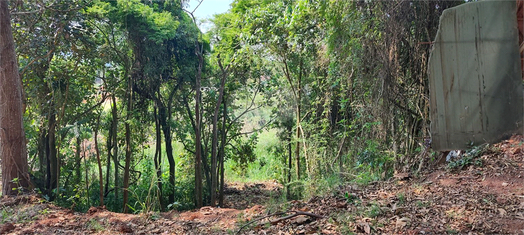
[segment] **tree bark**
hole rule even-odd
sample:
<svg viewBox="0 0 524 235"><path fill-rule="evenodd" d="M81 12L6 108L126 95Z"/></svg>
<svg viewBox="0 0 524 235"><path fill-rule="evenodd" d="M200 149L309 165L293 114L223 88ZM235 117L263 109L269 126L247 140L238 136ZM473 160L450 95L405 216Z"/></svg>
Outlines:
<svg viewBox="0 0 524 235"><path fill-rule="evenodd" d="M164 206L162 192L162 169L161 165L162 159L162 148L161 141L162 143L161 133L161 129L157 108L155 108L154 112L156 132L156 147L154 160L157 179L158 195L159 202L161 212L164 208Z"/></svg>
<svg viewBox="0 0 524 235"><path fill-rule="evenodd" d="M89 177L88 172L89 168L88 159L86 155L86 150L85 141L83 145L83 155L85 167L85 179L86 193L86 197L87 205L90 205L89 198L90 200L89 193L90 192L89 185L90 185L89 181ZM80 165L79 167L81 167Z"/></svg>
<svg viewBox="0 0 524 235"><path fill-rule="evenodd" d="M2 195L15 195L19 193L19 188L28 189L31 185L28 171L27 150L23 122L22 89L22 83L18 71L17 56L16 58L14 40L12 34L10 16L7 1L0 1L0 100L0 158L2 161Z"/></svg>
<svg viewBox="0 0 524 235"><path fill-rule="evenodd" d="M300 131L301 111L301 76L298 77L297 94L297 99L296 120L296 147L295 151L296 163L296 172L297 180L300 180Z"/></svg>
<svg viewBox="0 0 524 235"><path fill-rule="evenodd" d="M198 69L196 77L195 86L196 93L195 98L195 149L195 205L197 209L203 206L202 169L201 165L202 161L202 151L201 128L201 114L200 110L201 94L201 78L203 63L203 57L198 43L195 43L195 53L198 55L199 59Z"/></svg>
<svg viewBox="0 0 524 235"><path fill-rule="evenodd" d="M292 122L287 126L288 138L288 160L287 179L287 183L286 187L287 195L287 199L290 200L291 196L290 188L291 178L292 172L291 174L292 168L292 134L293 136L292 129Z"/></svg>
<svg viewBox="0 0 524 235"><path fill-rule="evenodd" d="M166 152L169 164L169 183L171 186L171 192L169 195L169 203L173 203L175 200L175 168L176 164L174 159L171 135L171 129L167 120L167 115L166 107L158 99L157 104L158 109L159 107L159 119L164 135L164 140L166 147Z"/></svg>
<svg viewBox="0 0 524 235"><path fill-rule="evenodd" d="M223 67L220 61L220 56L218 56L219 65L222 71L222 76L220 85L219 90L219 95L216 104L214 112L212 127L213 126L212 132L213 134L212 139L211 172L211 206L216 206L216 195L218 179L217 176L217 162L218 158L217 154L218 146L218 119L220 108L224 94L225 83L227 76L227 71Z"/></svg>
<svg viewBox="0 0 524 235"><path fill-rule="evenodd" d="M81 182L82 177L81 172L81 139L79 135L76 137L76 141L75 150L76 150L75 155L75 166L76 166L74 170L75 172L74 181L75 187L79 186Z"/></svg>
<svg viewBox="0 0 524 235"><path fill-rule="evenodd" d="M220 143L219 156L220 180L219 201L219 206L223 208L224 204L224 196L225 178L224 180L225 174L224 169L225 153L226 137L227 139L226 133L227 109L226 100L224 100L223 112L222 119L223 117L222 124L221 139Z"/></svg>
<svg viewBox="0 0 524 235"><path fill-rule="evenodd" d="M114 169L114 210L116 211L118 207L119 185L119 169L118 146L118 133L117 135L118 127L118 113L116 99L115 95L113 95L112 98L112 118L113 116L112 128L111 133L112 131L112 144L113 152L112 157L113 155Z"/></svg>
<svg viewBox="0 0 524 235"><path fill-rule="evenodd" d="M103 181L104 183L103 177L102 166L98 141L98 134L100 123L100 118L101 114L99 114L97 118L97 121L94 134L94 141L96 154L98 167L99 175L99 196L100 204L98 205L103 206L104 204L104 192Z"/></svg>
<svg viewBox="0 0 524 235"><path fill-rule="evenodd" d="M128 83L127 94L128 98L127 99L127 110L125 126L125 141L126 147L124 175L123 190L123 212L128 214L128 205L127 207L129 192L129 188L130 168L132 152L131 143L131 130L129 122L131 118L132 106L132 81L129 77ZM119 166L117 164L116 168Z"/></svg>
<svg viewBox="0 0 524 235"><path fill-rule="evenodd" d="M51 102L48 117L48 154L47 158L48 170L48 180L49 184L48 185L47 192L52 201L55 196L52 191L56 188L59 172L56 144L56 116L53 102Z"/></svg>

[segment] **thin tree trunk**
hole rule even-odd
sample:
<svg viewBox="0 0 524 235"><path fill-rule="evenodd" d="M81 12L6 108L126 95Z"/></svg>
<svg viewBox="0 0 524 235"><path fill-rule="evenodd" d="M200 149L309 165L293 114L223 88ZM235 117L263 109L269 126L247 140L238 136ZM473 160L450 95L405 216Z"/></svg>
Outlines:
<svg viewBox="0 0 524 235"><path fill-rule="evenodd" d="M202 156L201 128L201 114L200 110L201 94L201 78L203 63L203 56L199 47L198 43L195 43L195 53L198 55L199 59L198 71L197 72L195 84L196 95L195 100L195 163L195 205L197 209L203 206L202 172L201 168Z"/></svg>
<svg viewBox="0 0 524 235"><path fill-rule="evenodd" d="M88 159L86 155L86 149L85 144L84 142L83 153L85 168L85 179L86 193L86 197L87 205L90 205L89 198L89 183L88 172L89 168L88 163Z"/></svg>
<svg viewBox="0 0 524 235"><path fill-rule="evenodd" d="M104 191L104 196L107 196L109 192L109 183L110 177L111 161L112 157L110 153L109 155L110 150L109 149L108 154L106 168L106 177ZM108 136L108 140L107 141L109 147L110 142L109 140L111 137L112 136ZM111 132L110 130L109 132Z"/></svg>
<svg viewBox="0 0 524 235"><path fill-rule="evenodd" d="M290 126L289 124L287 128L288 136L288 160L287 179L287 184L286 188L287 194L287 199L289 200L291 197L290 188L291 178L292 172L291 174L292 168L292 127L292 123Z"/></svg>
<svg viewBox="0 0 524 235"><path fill-rule="evenodd" d="M123 212L128 214L128 206L127 206L129 194L129 189L130 168L132 152L131 145L131 130L129 122L131 118L132 106L132 82L131 78L128 78L128 86L127 90L128 94L127 103L127 110L125 126L125 139L126 147L124 175L123 190Z"/></svg>
<svg viewBox="0 0 524 235"><path fill-rule="evenodd" d="M218 158L217 154L218 142L218 118L221 104L224 96L225 84L228 73L228 68L224 68L221 62L220 53L217 57L218 63L222 73L221 81L219 89L219 95L215 107L212 126L213 126L212 132L213 134L212 139L211 172L211 206L216 206L216 195L218 179L217 177L218 173L217 162Z"/></svg>
<svg viewBox="0 0 524 235"><path fill-rule="evenodd" d="M76 147L75 158L75 166L78 166L73 170L75 170L74 183L76 185L80 185L81 179L81 139L79 134L76 138L76 144L75 149Z"/></svg>
<svg viewBox="0 0 524 235"><path fill-rule="evenodd" d="M47 172L47 170L46 165L47 167L46 153L47 139L46 137L47 133L44 125L40 125L40 129L38 145L38 150L39 168L40 176L42 180L45 180ZM44 181L44 185L39 185L39 187L43 190L45 190L41 187L46 187L45 183Z"/></svg>
<svg viewBox="0 0 524 235"><path fill-rule="evenodd" d="M156 134L156 147L154 160L157 179L158 192L158 197L160 205L160 211L164 210L164 206L162 192L162 171L161 167L162 155L162 148L161 141L162 143L160 121L159 121L157 108L155 106L154 113L155 120Z"/></svg>
<svg viewBox="0 0 524 235"><path fill-rule="evenodd" d="M112 111L113 123L112 130L110 130L114 133L112 135L113 141L112 141L114 169L114 210L117 211L118 209L119 183L119 168L118 147L118 133L117 135L118 127L118 118L116 98L114 94L112 97Z"/></svg>
<svg viewBox="0 0 524 235"><path fill-rule="evenodd" d="M108 131L107 144L107 156L108 156L106 168L105 196L107 196L109 192L109 183L110 179L111 161L115 160L116 152L116 138L114 138L117 134L117 111L115 94L111 94L111 104L112 118L110 126L110 130ZM115 151L114 153L113 155L113 151ZM116 194L115 197L116 199Z"/></svg>
<svg viewBox="0 0 524 235"><path fill-rule="evenodd" d="M186 110L191 121L192 126L196 136L199 136L199 138L195 137L195 139L199 139L200 144L200 148L195 147L197 150L200 149L200 156L204 155L202 154L204 147L202 146L201 139L201 135L200 133L197 135L197 125L200 129L200 125L194 124L197 122L192 118L193 116L189 104L187 100L187 97L184 97L183 100ZM208 187L210 190L210 179L209 168L205 159L201 158L200 165L201 168L203 165L204 170L204 174L206 178L206 182L208 182ZM202 182L200 182L200 188L202 186ZM200 192L202 192L204 188L201 188ZM195 118L197 117L195 112ZM196 168L196 162L195 164L195 170ZM197 186L194 188L198 188ZM199 173L202 174L202 173L203 172ZM197 193L196 190L195 193ZM197 142L196 140L195 143ZM196 152L195 155L196 157Z"/></svg>
<svg viewBox="0 0 524 235"><path fill-rule="evenodd" d="M2 161L2 195L17 195L19 188L28 189L31 185L28 171L27 152L26 141L23 123L22 88L22 83L19 74L14 42L11 29L9 10L7 1L0 1L0 100L0 158Z"/></svg>
<svg viewBox="0 0 524 235"><path fill-rule="evenodd" d="M219 154L220 158L219 160L220 176L220 182L219 201L219 206L222 207L224 206L224 196L225 178L224 166L225 156L226 134L227 109L226 100L224 100L223 113L222 118L223 116L222 125L221 138Z"/></svg>
<svg viewBox="0 0 524 235"><path fill-rule="evenodd" d="M296 146L295 150L296 164L296 172L297 180L300 180L300 134L300 122L301 116L300 111L301 113L301 108L300 101L297 101L296 118ZM300 85L300 81L299 79L299 83ZM299 95L298 95L299 97L301 96Z"/></svg>
<svg viewBox="0 0 524 235"><path fill-rule="evenodd" d="M98 134L100 123L100 118L101 114L98 115L98 116L94 134L94 141L96 154L98 167L99 175L99 190L100 206L104 206L104 192L103 181L104 183L103 177L102 166L98 141Z"/></svg>
<svg viewBox="0 0 524 235"><path fill-rule="evenodd" d="M48 156L49 172L48 174L50 183L48 189L48 194L52 201L56 195L51 192L55 189L57 185L58 175L59 169L57 157L56 138L56 117L55 113L54 104L51 104L50 112L48 122L49 127L48 134L49 154ZM57 190L56 194L59 192Z"/></svg>
<svg viewBox="0 0 524 235"><path fill-rule="evenodd" d="M175 200L175 166L176 164L174 159L171 135L171 129L167 120L167 116L166 107L159 101L157 101L157 105L159 108L159 119L162 129L164 133L164 140L166 147L166 152L169 164L169 183L171 186L171 192L169 195L169 203L173 203Z"/></svg>

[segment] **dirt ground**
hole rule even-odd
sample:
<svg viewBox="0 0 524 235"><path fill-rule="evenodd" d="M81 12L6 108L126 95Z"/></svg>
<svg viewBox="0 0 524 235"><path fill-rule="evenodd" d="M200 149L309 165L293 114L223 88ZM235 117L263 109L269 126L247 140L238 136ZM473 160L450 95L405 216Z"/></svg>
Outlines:
<svg viewBox="0 0 524 235"><path fill-rule="evenodd" d="M291 201L274 206L269 203L280 197L282 186L275 182L266 182L245 184L235 183L228 184L225 208L204 207L198 210L182 212L151 213L135 215L110 212L102 208L92 208L86 213L80 213L57 207L33 195L0 199L0 208L0 234L352 234L520 234L524 234L524 139L519 136L493 146L485 154L458 168L451 169L445 165L432 169L415 177L405 175L365 186L349 185L341 186L331 194L302 201Z"/></svg>

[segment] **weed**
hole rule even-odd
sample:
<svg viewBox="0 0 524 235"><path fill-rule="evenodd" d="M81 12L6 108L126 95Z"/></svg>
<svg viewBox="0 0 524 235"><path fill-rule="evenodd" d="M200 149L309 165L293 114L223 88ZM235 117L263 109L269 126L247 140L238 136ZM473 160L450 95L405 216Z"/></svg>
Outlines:
<svg viewBox="0 0 524 235"><path fill-rule="evenodd" d="M367 216L371 218L375 218L381 215L382 214L382 210L381 210L380 206L374 203L373 203L367 211Z"/></svg>
<svg viewBox="0 0 524 235"><path fill-rule="evenodd" d="M451 169L456 169L460 170L469 165L481 166L483 165L482 161L479 157L488 150L489 150L489 145L482 145L480 146L476 146L466 151L463 156L455 160L449 162L448 164L448 168Z"/></svg>
<svg viewBox="0 0 524 235"><path fill-rule="evenodd" d="M40 214L45 215L49 213L50 213L48 208L43 209L45 210L40 211Z"/></svg>
<svg viewBox="0 0 524 235"><path fill-rule="evenodd" d="M348 204L359 204L359 198L354 194L348 193L350 192L345 192L344 196Z"/></svg>
<svg viewBox="0 0 524 235"><path fill-rule="evenodd" d="M458 234L459 232L457 230L453 229L448 225L446 231L447 234Z"/></svg>
<svg viewBox="0 0 524 235"><path fill-rule="evenodd" d="M418 208L423 208L428 207L430 203L428 202L422 201L418 201L417 200L416 205Z"/></svg>
<svg viewBox="0 0 524 235"><path fill-rule="evenodd" d="M352 213L348 212L340 212L342 213L337 213L330 216L330 223L336 223L340 224L339 229L340 234L354 234L353 229L355 228L351 225L355 222L354 216Z"/></svg>
<svg viewBox="0 0 524 235"><path fill-rule="evenodd" d="M397 197L399 201L399 205L401 205L405 204L406 200L405 198L405 194L402 192L401 192L397 194Z"/></svg>
<svg viewBox="0 0 524 235"><path fill-rule="evenodd" d="M87 224L87 227L89 230L99 232L105 230L104 226L96 219L92 218L94 219L90 219Z"/></svg>
<svg viewBox="0 0 524 235"><path fill-rule="evenodd" d="M7 222L11 219L13 211L8 208L2 208L4 209L0 210L0 224L3 224Z"/></svg>

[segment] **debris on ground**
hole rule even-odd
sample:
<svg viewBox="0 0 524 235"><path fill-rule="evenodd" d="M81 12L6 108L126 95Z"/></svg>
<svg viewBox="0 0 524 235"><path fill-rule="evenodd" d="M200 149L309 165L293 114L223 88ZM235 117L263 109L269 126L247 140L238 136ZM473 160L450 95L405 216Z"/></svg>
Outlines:
<svg viewBox="0 0 524 235"><path fill-rule="evenodd" d="M441 166L422 172L415 176L399 174L387 181L375 182L365 186L347 184L340 187L329 195L313 197L307 200L296 200L269 206L269 202L281 197L282 185L273 181L254 183L229 183L226 190L225 208L205 207L193 211L134 214L111 213L102 207L93 207L86 214L58 207L34 195L4 198L0 202L0 234L347 234L351 233L366 234L443 234L447 233L472 234L524 234L524 165L523 136L517 136L495 145L485 147L479 154L465 154Z"/></svg>

